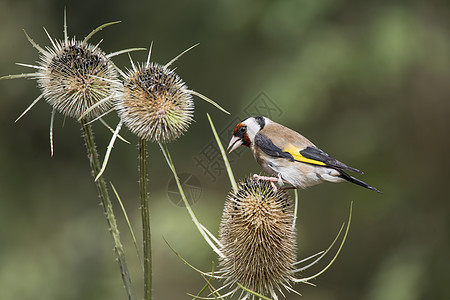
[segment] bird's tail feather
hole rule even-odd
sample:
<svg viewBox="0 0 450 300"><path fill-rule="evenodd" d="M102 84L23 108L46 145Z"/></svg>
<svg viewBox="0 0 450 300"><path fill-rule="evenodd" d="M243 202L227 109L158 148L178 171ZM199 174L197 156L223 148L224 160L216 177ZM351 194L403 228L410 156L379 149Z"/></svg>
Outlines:
<svg viewBox="0 0 450 300"><path fill-rule="evenodd" d="M339 177L346 180L350 182L366 188L374 191L379 193L383 193L382 192L375 188L360 180L354 177L353 177L342 171L339 172L341 173Z"/></svg>

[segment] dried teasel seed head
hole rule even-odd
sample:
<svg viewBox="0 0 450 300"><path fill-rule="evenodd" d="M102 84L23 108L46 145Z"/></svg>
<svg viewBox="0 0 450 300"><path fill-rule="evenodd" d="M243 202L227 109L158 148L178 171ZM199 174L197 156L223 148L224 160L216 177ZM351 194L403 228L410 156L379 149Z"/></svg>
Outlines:
<svg viewBox="0 0 450 300"><path fill-rule="evenodd" d="M40 66L37 77L38 85L42 89L44 97L51 106L64 115L76 118L80 118L86 110L102 100L111 99L108 101L103 101L88 113L86 114L86 118L94 118L106 112L112 108L113 97L116 93L118 85L117 83L118 75L113 65L99 47L73 39L65 41L55 41L52 48L47 47L46 50L41 57Z"/></svg>
<svg viewBox="0 0 450 300"><path fill-rule="evenodd" d="M294 223L294 210L287 191L281 190L275 193L270 182L248 178L238 184L238 190L229 193L224 209L220 230L220 239L223 256L221 260L221 265L227 282L237 282L249 289L264 295L274 295L274 290L280 290L281 286L288 286L294 279L294 265L296 258L296 244Z"/></svg>
<svg viewBox="0 0 450 300"><path fill-rule="evenodd" d="M149 63L144 65L139 65L128 72L127 78L125 80L119 100L117 105L118 113L125 125L137 136L148 140L166 143L174 140L183 134L188 128L193 119L194 104L191 93L181 78L172 70L156 63Z"/></svg>

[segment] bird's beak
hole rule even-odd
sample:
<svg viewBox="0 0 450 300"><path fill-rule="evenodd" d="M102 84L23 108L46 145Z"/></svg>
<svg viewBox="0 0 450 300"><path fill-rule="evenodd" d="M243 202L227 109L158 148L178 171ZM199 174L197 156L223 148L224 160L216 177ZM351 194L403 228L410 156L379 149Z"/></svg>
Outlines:
<svg viewBox="0 0 450 300"><path fill-rule="evenodd" d="M236 149L243 144L241 138L234 136L233 136L227 148L228 151L229 149L228 153L230 153Z"/></svg>

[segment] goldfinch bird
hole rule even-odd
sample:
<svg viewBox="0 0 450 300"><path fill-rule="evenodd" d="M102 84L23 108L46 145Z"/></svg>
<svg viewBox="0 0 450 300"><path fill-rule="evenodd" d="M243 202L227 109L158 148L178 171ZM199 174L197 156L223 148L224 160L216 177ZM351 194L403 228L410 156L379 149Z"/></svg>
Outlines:
<svg viewBox="0 0 450 300"><path fill-rule="evenodd" d="M347 174L346 170L360 174L364 174L360 170L346 165L331 157L326 153L318 148L306 138L298 133L265 117L259 116L255 116L247 118L238 124L233 131L233 135L228 146L229 154L240 146L244 145L250 148L258 164L267 172L277 177L264 177L255 175L255 177L273 182L277 182L281 185L286 182L290 184L295 188L304 188L318 184L325 181L332 182L338 182L347 181L375 191L381 193L380 191L364 182Z"/></svg>

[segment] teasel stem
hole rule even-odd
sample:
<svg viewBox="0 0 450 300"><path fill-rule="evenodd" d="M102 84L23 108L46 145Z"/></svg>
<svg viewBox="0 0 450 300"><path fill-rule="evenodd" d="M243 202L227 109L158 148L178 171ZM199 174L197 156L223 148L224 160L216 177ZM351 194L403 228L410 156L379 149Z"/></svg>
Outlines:
<svg viewBox="0 0 450 300"><path fill-rule="evenodd" d="M114 244L114 249L118 262L124 286L129 300L136 300L136 297L127 265L123 247L120 239L120 235L116 221L112 205L106 185L103 176L99 176L101 177L95 182L105 214L109 228ZM98 154L96 147L92 128L90 124L86 124L87 122L84 118L81 122L86 148L88 153L88 157L94 178L98 175L101 167Z"/></svg>
<svg viewBox="0 0 450 300"><path fill-rule="evenodd" d="M150 300L152 295L152 260L151 237L150 208L149 207L148 181L147 168L147 141L140 137L138 146L139 158L139 182L140 188L141 210L143 237L143 248L144 280L144 300Z"/></svg>

